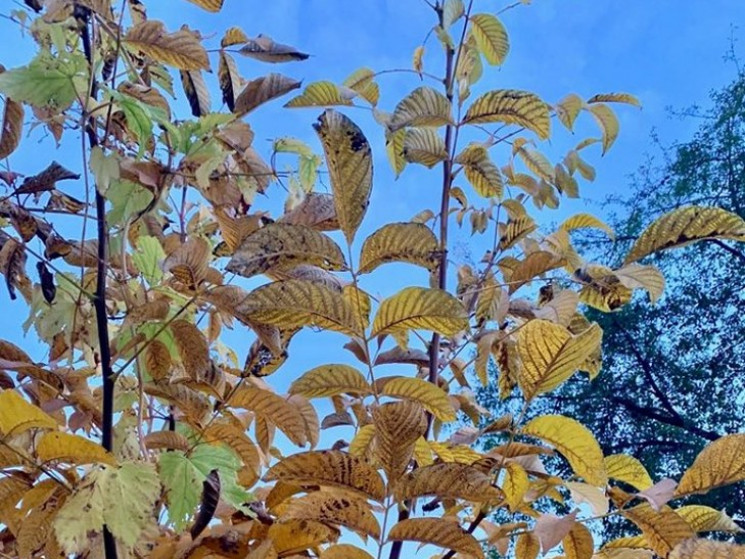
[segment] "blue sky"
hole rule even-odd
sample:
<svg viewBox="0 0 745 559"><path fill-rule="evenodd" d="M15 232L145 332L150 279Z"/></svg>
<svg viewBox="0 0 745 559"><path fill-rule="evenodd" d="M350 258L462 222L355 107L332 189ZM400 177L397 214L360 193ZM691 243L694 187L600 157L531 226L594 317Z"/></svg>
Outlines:
<svg viewBox="0 0 745 559"><path fill-rule="evenodd" d="M706 105L708 92L735 77L733 65L722 61L732 38L742 39L744 31L735 26L745 22L745 4L737 0L660 0L656 1L536 0L531 5L514 8L500 15L511 37L511 52L502 68L490 68L472 97L487 89L510 88L532 90L551 103L574 91L585 98L597 93L624 91L638 95L645 108L618 106L622 133L611 151L601 159L598 149L589 159L597 166L598 177L594 184L582 184L582 193L594 201L627 188L628 177L654 148L649 135L655 129L664 143L689 137L697 122L669 117L668 107L683 108L697 102ZM248 79L276 70L308 82L321 79L340 81L362 65L377 70L411 67L412 52L423 40L435 19L423 0L369 0L355 3L344 0L226 0L221 14L209 14L184 0L160 0L147 3L150 17L161 19L174 31L184 22L206 35L208 47L217 47L223 30L235 24L251 36L263 33L313 55L306 61L273 66L239 58L240 71ZM387 221L410 219L419 210L436 207L439 172L410 167L395 181L384 156L382 131L367 111L352 108L347 113L361 125L377 152L372 203L358 240ZM268 158L271 138L289 135L304 139L320 150L311 125L321 111L309 109L282 109L280 100L255 110L247 119L256 132L255 146ZM298 373L329 360L329 351L339 346L340 336L306 333L293 346L304 348L300 361L293 356L288 366L294 373L277 380L281 390ZM410 282L427 284L424 273L391 266L380 270L376 283L366 285L375 294L387 295ZM400 98L420 83L413 74L388 74L379 78L382 94L380 108L391 111ZM29 347L33 339L22 340L18 326L27 314L21 301L10 302L2 292L3 315L0 320L5 337ZM598 135L593 122L586 114L575 137L557 126L551 144L540 148L557 158L586 135ZM35 143L39 135L33 134L10 160L13 169L29 175L43 168ZM68 140L73 149L41 143L45 166L53 157L75 171L82 171L77 140ZM24 63L32 52L28 37L21 43L28 48L4 49L0 61L8 68ZM480 248L471 249L469 233L456 233L454 258L481 257ZM439 46L431 36L425 57L425 70L440 73L437 67ZM0 32L8 43L18 44L19 32L15 24L0 18ZM476 0L476 11L498 12L510 2ZM250 343L244 330L228 339L243 354ZM545 222L560 220L568 210L546 211L539 218ZM214 110L220 109L215 76L211 76ZM270 190L270 199L281 203L283 192ZM0 9L6 14L17 5L7 0ZM586 202L573 202L568 209L585 209ZM189 117L182 103L177 116ZM346 353L333 358L348 361ZM736 52L742 53L741 43L735 44Z"/></svg>
<svg viewBox="0 0 745 559"><path fill-rule="evenodd" d="M624 91L638 95L645 108L618 107L622 133L612 150L601 159L597 150L590 159L597 166L598 178L594 184L583 184L582 193L594 201L627 188L628 177L654 148L649 135L655 129L664 143L688 138L698 123L669 117L668 107L682 108L698 102L706 106L708 92L735 77L733 65L722 61L733 37L741 41L744 31L735 26L745 22L745 3L738 0L625 0L535 0L530 6L519 6L500 15L511 37L511 52L502 68L490 68L473 96L486 89L511 88L532 90L551 103L574 91L585 98L597 93ZM275 66L244 59L238 61L244 77L251 78L276 70L306 81L329 79L338 82L359 67L366 66L376 70L411 67L412 54L433 24L433 14L423 0L370 0L353 3L345 0L226 0L222 12L214 16L183 0L160 0L147 3L150 17L161 19L174 31L184 22L201 31L209 46L216 47L225 28L238 24L250 37L262 33L313 55L308 61ZM387 221L408 220L421 209L436 207L439 172L410 168L395 181L384 156L382 132L367 110L349 109L349 114L361 125L377 152L372 203L358 240ZM308 109L282 110L280 100L255 110L247 119L256 132L256 147L268 158L271 138L288 135L302 138L320 150L311 126L321 111ZM40 160L34 133L10 160L13 170L32 175L54 158L76 171L82 171L76 140L67 139L74 148L55 150L54 146L42 142L43 164ZM307 335L301 361L289 362L294 374L328 360L330 350L341 341L336 335ZM379 77L382 110L392 110L398 100L421 82L411 74L391 74ZM393 266L381 270L377 282L367 286L373 293L388 294L409 282L426 283L425 274ZM28 37L20 44L18 27L2 17L0 31L6 43L28 47L3 50L0 60L8 68L24 63L32 52ZM10 302L2 292L3 315L0 320L5 337L30 347L31 339L22 341L19 326L27 313L21 301ZM586 134L597 135L594 125L586 115L575 137L558 127L550 145L540 147L557 158ZM433 37L428 41L425 69L436 73L438 45ZM510 2L476 0L476 11L497 12ZM453 257L467 257L470 236L466 233L455 233L455 242L461 249ZM248 345L246 332L228 340L243 353ZM539 218L546 222L562 219L567 210L547 211ZM0 8L4 14L17 7L16 2L5 0ZM269 191L273 200L283 199L283 193ZM569 209L583 209L585 202L574 202ZM219 96L215 91L212 108L219 109ZM282 390L291 377L277 379ZM189 117L182 104L179 117ZM735 43L736 52L743 54L741 43Z"/></svg>
<svg viewBox="0 0 745 559"><path fill-rule="evenodd" d="M628 188L628 178L655 148L650 141L650 133L655 129L664 144L689 138L698 123L669 117L668 107L683 108L697 102L707 107L709 91L730 81L735 74L733 65L722 61L732 36L738 41L735 51L744 54L745 22L745 2L734 0L534 0L531 6L520 6L501 15L511 37L511 54L502 68L489 70L480 87L487 89L510 88L532 90L551 103L574 91L585 98L597 93L624 91L638 95L645 108L618 107L622 133L612 150L601 159L597 150L589 160L597 166L597 182L582 185L582 193L595 201ZM151 0L148 4L150 17L162 19L172 31L185 22L209 38L208 45L217 46L223 30L236 24L250 36L263 33L313 55L307 62L271 66L243 59L238 61L244 77L251 78L276 70L308 82L323 78L339 82L362 65L373 69L410 68L413 50L420 44L434 21L432 12L422 0L269 0L226 0L222 13L211 15L182 0ZM396 182L384 157L382 132L367 112L353 108L347 113L360 124L377 151L374 190L370 209L358 239L388 221L407 220L420 210L437 205L439 171L408 170ZM293 135L320 149L311 127L320 110L282 110L280 100L252 112L248 119L256 133L256 147L268 158L271 138ZM340 351L341 336L305 332L295 341L285 371L271 378L275 387L283 391L294 376L330 360L354 363L350 355ZM40 150L33 134L10 160L12 169L29 175L39 171L54 158L76 171L82 171L78 152L43 143ZM35 344L33 332L24 341L19 328L27 313L23 301L10 301L4 291L0 293L2 336L27 348L36 359L44 360L43 350ZM393 266L380 270L377 282L366 285L372 292L387 295L412 282L426 285L426 274ZM379 77L382 109L391 111L399 99L419 83L416 76L393 74ZM0 19L0 32L4 45L0 60L8 68L23 64L31 54L29 40L23 42L28 48L6 48L20 39L17 27L6 19ZM597 135L588 116L575 137L560 129L545 151L558 157L586 134ZM243 356L252 338L243 329L227 338ZM496 12L511 2L476 0L477 11ZM18 6L11 0L1 0L0 11L6 14ZM470 235L458 233L455 241L462 247L468 245ZM548 222L565 216L545 211L541 219ZM437 73L432 58L425 57L425 69ZM427 44L430 54L440 49L433 37ZM571 209L585 209L584 202L572 203ZM213 95L213 109L219 109L218 94Z"/></svg>

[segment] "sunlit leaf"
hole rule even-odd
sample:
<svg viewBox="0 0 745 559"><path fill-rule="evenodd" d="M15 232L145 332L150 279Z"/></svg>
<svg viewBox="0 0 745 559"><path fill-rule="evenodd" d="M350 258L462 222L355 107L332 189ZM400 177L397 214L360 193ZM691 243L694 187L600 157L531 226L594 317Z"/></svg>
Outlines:
<svg viewBox="0 0 745 559"><path fill-rule="evenodd" d="M389 125L392 131L409 126L440 126L452 123L452 109L450 101L443 95L437 91L427 86L422 86L417 88L400 101L394 111Z"/></svg>
<svg viewBox="0 0 745 559"><path fill-rule="evenodd" d="M735 214L719 208L696 206L683 206L663 215L645 229L636 241L625 259L626 264L639 260L644 257L655 252L685 245L699 240L716 239L728 239L740 241L745 241L745 221Z"/></svg>
<svg viewBox="0 0 745 559"><path fill-rule="evenodd" d="M586 482L599 487L604 487L607 482L607 475L604 464L602 451L598 443L590 431L580 423L570 418L558 415L543 415L532 420L523 427L522 433L542 439L555 447L567 460L576 474L584 478Z"/></svg>
<svg viewBox="0 0 745 559"><path fill-rule="evenodd" d="M492 65L501 65L504 61L509 51L509 40L506 30L500 21L494 15L483 13L471 15L469 18L471 24L470 29L475 39L479 49L488 63Z"/></svg>
<svg viewBox="0 0 745 559"><path fill-rule="evenodd" d="M388 262L406 262L418 265L431 270L436 268L439 263L438 243L437 239L430 229L422 224L412 223L392 223L382 227L366 238L361 250L359 266L359 273L369 273L381 265Z"/></svg>
<svg viewBox="0 0 745 559"><path fill-rule="evenodd" d="M372 337L380 334L401 332L412 329L422 329L434 331L449 336L469 328L465 310L460 302L447 292L437 289L431 289L415 287L408 287L393 296L383 300L374 319Z"/></svg>
<svg viewBox="0 0 745 559"><path fill-rule="evenodd" d="M285 106L289 108L322 106L352 105L352 102L348 95L345 96L341 89L331 81L319 81L308 84L302 94L290 100Z"/></svg>
<svg viewBox="0 0 745 559"><path fill-rule="evenodd" d="M687 522L668 507L663 507L662 511L655 511L649 504L645 503L622 512L624 516L630 520L640 528L649 545L654 552L663 557L667 557L669 552L678 544L696 535Z"/></svg>
<svg viewBox="0 0 745 559"><path fill-rule="evenodd" d="M289 390L290 394L300 394L309 398L328 397L343 393L365 395L370 393L371 388L364 376L356 369L347 365L337 364L316 367L306 372L293 382Z"/></svg>
<svg viewBox="0 0 745 559"><path fill-rule="evenodd" d="M564 327L544 320L532 320L518 331L518 351L522 364L519 379L520 386L527 399L554 389L570 377L599 345L602 338L602 331L599 326L594 325L575 337Z"/></svg>
<svg viewBox="0 0 745 559"><path fill-rule="evenodd" d="M683 495L691 493L704 493L714 488L745 480L745 434L739 433L724 436L708 444L698 455L692 464L683 475L676 491L676 495Z"/></svg>
<svg viewBox="0 0 745 559"><path fill-rule="evenodd" d="M453 421L455 418L455 411L446 394L442 389L433 384L418 378L399 377L386 381L381 392L384 395L397 397L415 401L420 404L437 418L444 422Z"/></svg>
<svg viewBox="0 0 745 559"><path fill-rule="evenodd" d="M497 122L508 124L515 124L533 131L542 139L547 139L550 134L550 117L548 107L540 98L529 92L514 90L494 90L481 96L472 103L463 119L463 123L477 124Z"/></svg>

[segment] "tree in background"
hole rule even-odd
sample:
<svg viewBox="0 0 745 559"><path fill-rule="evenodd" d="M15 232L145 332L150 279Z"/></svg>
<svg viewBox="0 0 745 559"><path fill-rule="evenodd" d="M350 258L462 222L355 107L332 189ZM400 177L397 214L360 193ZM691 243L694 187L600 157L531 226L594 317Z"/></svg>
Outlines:
<svg viewBox="0 0 745 559"><path fill-rule="evenodd" d="M497 15L478 10L475 1L424 2L432 22L406 71L418 84L387 112L379 108L381 73L363 67L339 84L324 80L305 85L279 71L245 80L240 57L271 63L306 60L305 52L262 35L252 38L235 26L218 38L149 18L142 0L25 0L26 9L10 13L36 44L27 64L0 72L3 105L0 150L6 189L0 200L0 267L12 308L28 308L27 325L45 349L42 359L32 359L37 340L25 347L0 339L0 551L2 557L213 558L243 559L334 558L408 557L420 542L440 547L443 557L484 557L485 549L528 559L560 547L569 559L651 558L692 559L719 554L741 558L744 547L700 538L698 532L734 530L731 518L714 508L677 506L688 496L745 479L745 432L718 438L700 452L678 480L654 480L632 455L605 456L591 431L566 414L540 413L542 397L581 371L599 372L602 330L578 309L580 300L608 310L629 302L634 288L660 295L663 275L638 260L692 240L745 239L745 219L711 205L686 206L660 217L635 240L620 266L584 265L569 235L578 228L609 228L593 215L578 213L544 236L530 214L580 194L578 177L594 178L585 149L609 150L620 131L610 103L639 104L629 94L571 95L553 104L518 88L473 92L487 66L501 65L509 53L509 36ZM406 223L387 223L363 238L359 227L368 216L373 186L373 145L346 112L353 104L368 108L386 133L385 149L397 174L412 164L436 169L430 208ZM253 146L252 112L290 93L286 107L319 110L315 129L323 156L297 140L278 139L266 160ZM461 357L475 350L478 378L486 385L489 358L503 365L500 388L521 393L520 413L493 418L475 403ZM596 120L601 139L585 139L556 164L540 151L562 126L570 130L579 117ZM449 268L451 227L466 225L489 251L475 267ZM640 535L597 551L589 526L605 515L623 517ZM62 146L57 163L44 152L19 164L28 129L43 129ZM330 362L308 367L304 333L341 342ZM378 298L381 271L394 261L420 271ZM476 451L480 437L497 433L501 443L489 452ZM296 167L282 174L266 161L289 155ZM235 328L252 341L231 349L226 329ZM208 12L220 12L223 0L190 0ZM473 424L450 432L460 409ZM550 502L573 504L562 516L550 514ZM209 93L219 89L224 106L216 112ZM496 511L511 519L499 526L486 519ZM274 380L285 377L289 394L277 393ZM321 443L322 428L337 436L337 443ZM285 199L266 208L260 194ZM171 102L175 90L183 93L184 103ZM291 352L304 369L288 366Z"/></svg>
<svg viewBox="0 0 745 559"><path fill-rule="evenodd" d="M591 382L577 376L543 399L544 411L572 409L571 414L592 428L606 454L628 453L638 457L655 477L677 477L706 444L726 434L740 431L745 421L745 253L736 244L719 239L649 256L646 262L659 268L664 273L667 294L652 304L643 295L610 313L591 308L586 315L603 327L603 371ZM622 208L610 218L617 235L616 239L586 231L577 243L585 253L593 253L618 265L648 223L673 210L691 204L715 205L745 218L745 75L738 70L737 80L711 95L713 106L705 112L696 106L681 116L702 121L692 140L675 145L661 154L662 164L648 163L635 174L629 194L609 197L606 208ZM741 483L725 492L717 491L695 498L695 502L728 510L745 528L745 486ZM605 536L612 539L627 528L609 518ZM498 406L495 393L486 390L482 402L486 407Z"/></svg>

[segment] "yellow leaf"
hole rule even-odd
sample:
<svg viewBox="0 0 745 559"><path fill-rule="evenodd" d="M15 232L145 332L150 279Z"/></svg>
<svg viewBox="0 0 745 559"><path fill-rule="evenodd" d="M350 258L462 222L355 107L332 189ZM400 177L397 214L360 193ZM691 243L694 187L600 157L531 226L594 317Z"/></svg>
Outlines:
<svg viewBox="0 0 745 559"><path fill-rule="evenodd" d="M395 485L395 497L400 502L421 496L435 496L441 499L461 499L475 503L492 501L496 502L502 499L502 491L492 486L490 477L477 468L464 464L452 462L435 464L418 468L412 472L402 477Z"/></svg>
<svg viewBox="0 0 745 559"><path fill-rule="evenodd" d="M407 519L399 522L391 528L387 540L396 541L415 541L423 543L436 545L440 547L482 559L484 558L484 554L478 541L469 533L464 530L457 521L437 518L418 518L414 519Z"/></svg>
<svg viewBox="0 0 745 559"><path fill-rule="evenodd" d="M606 233L611 240L615 240L615 235L613 229L596 217L591 214L585 213L579 213L568 218L559 226L559 230L572 231L577 229L590 228L595 228L600 229Z"/></svg>
<svg viewBox="0 0 745 559"><path fill-rule="evenodd" d="M281 515L281 519L317 521L332 525L339 525L347 527L365 537L369 536L378 539L380 535L380 527L367 502L361 498L339 492L333 493L326 490L321 490L293 500L288 505Z"/></svg>
<svg viewBox="0 0 745 559"><path fill-rule="evenodd" d="M527 399L531 399L536 395L552 390L569 378L598 347L602 339L602 331L596 323L575 337L565 327L543 320L531 320L518 331L517 348L522 364L518 380L521 388Z"/></svg>
<svg viewBox="0 0 745 559"><path fill-rule="evenodd" d="M416 441L423 436L427 429L427 420L423 408L417 403L411 401L387 402L373 409L373 417L375 428L375 454L377 459L382 466L390 483L398 479L408 467L415 448Z"/></svg>
<svg viewBox="0 0 745 559"><path fill-rule="evenodd" d="M599 487L605 487L607 480L602 451L598 443L590 431L580 423L570 418L558 415L543 415L532 420L522 428L522 433L542 439L552 445L567 459L575 474L584 478L587 483Z"/></svg>
<svg viewBox="0 0 745 559"><path fill-rule="evenodd" d="M366 329L369 325L371 308L371 300L369 294L352 284L342 287L342 296L349 305L354 311L356 316L362 327Z"/></svg>
<svg viewBox="0 0 745 559"><path fill-rule="evenodd" d="M526 215L525 216L511 217L508 221L506 225L500 223L499 228L500 237L499 242L499 247L503 250L509 249L537 228L535 221L530 217Z"/></svg>
<svg viewBox="0 0 745 559"><path fill-rule="evenodd" d="M350 443L349 448L349 454L358 457L365 457L375 436L375 426L371 424L361 426Z"/></svg>
<svg viewBox="0 0 745 559"><path fill-rule="evenodd" d="M373 106L377 104L379 97L379 87L374 80L374 72L368 68L361 68L353 73L345 79L342 85L355 91L363 98L369 102Z"/></svg>
<svg viewBox="0 0 745 559"><path fill-rule="evenodd" d="M402 155L407 162L419 163L429 168L431 168L443 160L447 159L448 155L444 141L435 128L427 128L410 128L405 131L403 140Z"/></svg>
<svg viewBox="0 0 745 559"><path fill-rule="evenodd" d="M407 163L403 153L404 147L404 142L406 134L406 129L403 128L393 132L386 130L386 153L390 164L395 173L396 179L398 177L405 167Z"/></svg>
<svg viewBox="0 0 745 559"><path fill-rule="evenodd" d="M226 30L221 41L221 47L224 48L238 44L244 44L249 40L243 30L238 27L231 27Z"/></svg>
<svg viewBox="0 0 745 559"><path fill-rule="evenodd" d="M317 485L340 488L357 492L376 501L382 501L385 496L385 488L382 479L376 470L362 459L341 451L329 450L331 451L314 451L295 454L281 460L267 471L264 477L265 481L277 480L302 485Z"/></svg>
<svg viewBox="0 0 745 559"><path fill-rule="evenodd" d="M327 548L321 552L320 559L373 559L372 555L350 544L337 544Z"/></svg>
<svg viewBox="0 0 745 559"><path fill-rule="evenodd" d="M639 460L633 457L621 454L606 456L604 460L605 467L609 478L626 483L641 491L648 489L654 484L646 469Z"/></svg>
<svg viewBox="0 0 745 559"><path fill-rule="evenodd" d="M305 421L297 408L280 396L270 391L254 387L240 387L228 401L231 406L244 408L264 417L279 428L294 444L301 446L307 444Z"/></svg>
<svg viewBox="0 0 745 559"><path fill-rule="evenodd" d="M386 381L380 394L389 396L402 398L418 402L438 419L444 422L454 421L456 417L455 412L446 393L439 387L423 379L406 377L399 377Z"/></svg>
<svg viewBox="0 0 745 559"><path fill-rule="evenodd" d="M477 124L499 122L521 126L533 131L542 139L548 139L550 132L550 116L547 104L534 94L528 92L516 90L496 90L487 93L475 100L469 108L463 120L464 123Z"/></svg>
<svg viewBox="0 0 745 559"><path fill-rule="evenodd" d="M513 293L521 287L535 278L549 271L557 268L563 265L564 261L551 252L547 251L538 250L527 255L525 259L516 263L509 274L503 274L509 285L509 292Z"/></svg>
<svg viewBox="0 0 745 559"><path fill-rule="evenodd" d="M372 185L373 165L370 145L359 127L346 116L329 109L323 113L314 127L322 143L329 172L338 222L348 242L352 242L354 235L364 216L367 209Z"/></svg>
<svg viewBox="0 0 745 559"><path fill-rule="evenodd" d="M505 495L505 501L512 511L516 511L522 504L524 496L530 488L530 481L524 468L516 462L508 462L504 465L505 477L501 487Z"/></svg>
<svg viewBox="0 0 745 559"><path fill-rule="evenodd" d="M569 94L556 104L555 109L560 122L571 131L573 130L574 123L584 104L581 98L575 94Z"/></svg>
<svg viewBox="0 0 745 559"><path fill-rule="evenodd" d="M488 198L494 197L501 198L503 193L503 178L496 165L493 163L485 146L479 144L471 143L460 153L455 157L455 162L462 164L466 178L480 196Z"/></svg>
<svg viewBox="0 0 745 559"><path fill-rule="evenodd" d="M662 216L649 226L640 236L625 259L626 264L636 261L652 253L670 248L677 247L701 240L718 238L745 241L745 221L737 215L720 208L696 206L685 206L676 209Z"/></svg>
<svg viewBox="0 0 745 559"><path fill-rule="evenodd" d="M695 535L691 527L678 515L668 507L664 507L659 511L655 511L649 504L645 503L623 511L622 514L640 528L650 547L655 553L663 557L667 557L671 550L679 543Z"/></svg>
<svg viewBox="0 0 745 559"><path fill-rule="evenodd" d="M439 263L438 240L428 227L422 224L409 222L407 223L392 223L384 226L373 233L364 242L361 250L359 266L359 273L368 273L387 262L406 262L418 265L430 270L436 269Z"/></svg>
<svg viewBox="0 0 745 559"><path fill-rule="evenodd" d="M116 459L99 445L89 440L79 436L61 432L49 432L42 436L37 446L37 456L44 462L56 461L69 463L75 465L103 463L112 465L116 464Z"/></svg>
<svg viewBox="0 0 745 559"><path fill-rule="evenodd" d="M452 109L450 101L443 95L430 87L422 86L417 88L399 102L394 111L389 125L392 132L404 127L432 126L436 127L452 123Z"/></svg>
<svg viewBox="0 0 745 559"><path fill-rule="evenodd" d="M131 28L123 38L123 44L136 52L139 51L157 61L185 71L210 70L209 58L206 51L195 34L187 30L181 30L169 34L165 29L162 22L155 20L147 20Z"/></svg>
<svg viewBox="0 0 745 559"><path fill-rule="evenodd" d="M523 145L518 148L516 152L527 168L538 177L551 184L555 183L555 172L554 167L544 155L538 151L527 146Z"/></svg>
<svg viewBox="0 0 745 559"><path fill-rule="evenodd" d="M57 421L37 407L27 401L16 391L11 389L7 389L0 392L0 433L4 436L16 435L35 428L46 429L57 429L58 425Z"/></svg>
<svg viewBox="0 0 745 559"><path fill-rule="evenodd" d="M267 284L251 292L236 305L235 312L259 323L274 325L287 329L313 324L319 327L353 335L360 335L362 327L354 311L339 293L328 288L309 281L299 280L289 280ZM222 291L222 287L213 289L213 295Z"/></svg>
<svg viewBox="0 0 745 559"><path fill-rule="evenodd" d="M276 522L271 525L267 532L267 537L271 540L276 551L281 557L288 557L312 548L317 548L321 543L334 542L339 538L339 530L319 522L303 520L291 520L283 523Z"/></svg>
<svg viewBox="0 0 745 559"><path fill-rule="evenodd" d="M306 372L293 382L289 390L289 394L299 394L311 398L332 396L342 394L366 395L371 393L371 388L364 376L356 369L347 365L339 364L332 364L317 367Z"/></svg>
<svg viewBox="0 0 745 559"><path fill-rule="evenodd" d="M667 559L745 559L745 546L723 542L718 542L693 538L680 543L671 552Z"/></svg>
<svg viewBox="0 0 745 559"><path fill-rule="evenodd" d="M295 225L279 222L269 224L256 230L244 239L226 266L227 270L248 278L275 268L294 267L300 264L307 264L319 267L325 270L343 270L347 263L340 248L333 240L321 233L303 225Z"/></svg>
<svg viewBox="0 0 745 559"><path fill-rule="evenodd" d="M661 271L655 265L641 265L637 263L631 263L620 269L614 271L615 275L626 288L633 289L639 288L644 289L649 293L650 301L653 305L664 292L665 284L665 280Z"/></svg>
<svg viewBox="0 0 745 559"><path fill-rule="evenodd" d="M708 444L698 455L693 463L683 475L676 491L676 496L684 495L692 493L704 493L714 488L745 480L745 433L724 436Z"/></svg>
<svg viewBox="0 0 745 559"><path fill-rule="evenodd" d="M381 303L373 323L373 337L381 334L402 332L412 329L419 329L435 331L446 336L451 336L468 328L468 321L466 312L462 304L446 291L430 288L409 287L386 299Z"/></svg>
<svg viewBox="0 0 745 559"><path fill-rule="evenodd" d="M613 111L605 104L600 103L589 105L588 109L597 122L601 129L602 133L603 154L605 154L615 141L619 132L619 122Z"/></svg>
<svg viewBox="0 0 745 559"><path fill-rule="evenodd" d="M191 2L199 6L207 11L215 13L219 11L222 7L224 0L188 0Z"/></svg>
<svg viewBox="0 0 745 559"><path fill-rule="evenodd" d="M591 532L583 524L575 523L569 533L563 538L562 542L566 559L592 559L594 548L594 541Z"/></svg>
<svg viewBox="0 0 745 559"><path fill-rule="evenodd" d="M494 65L501 65L504 61L509 51L509 40L506 30L500 21L494 15L483 13L471 15L469 19L471 23L470 29L481 53L489 64Z"/></svg>
<svg viewBox="0 0 745 559"><path fill-rule="evenodd" d="M333 106L337 105L348 106L352 105L351 97L343 93L337 85L329 81L319 81L308 84L302 94L292 99L283 106L290 108L322 106Z"/></svg>
<svg viewBox="0 0 745 559"><path fill-rule="evenodd" d="M421 75L423 68L422 59L425 51L424 46L419 45L415 50L413 55L412 64L413 69Z"/></svg>
<svg viewBox="0 0 745 559"><path fill-rule="evenodd" d="M291 91L300 87L301 82L278 73L271 73L269 74L252 80L247 83L235 99L235 106L233 112L237 115L245 115L259 106L278 97L282 96Z"/></svg>
<svg viewBox="0 0 745 559"><path fill-rule="evenodd" d="M625 93L609 93L607 94L598 94L591 97L587 102L588 104L608 102L622 103L629 104L634 106L641 107L641 104L635 96Z"/></svg>
<svg viewBox="0 0 745 559"><path fill-rule="evenodd" d="M703 505L688 505L675 509L675 512L687 522L695 532L708 532L713 531L735 533L742 533L743 529L729 516L725 512Z"/></svg>

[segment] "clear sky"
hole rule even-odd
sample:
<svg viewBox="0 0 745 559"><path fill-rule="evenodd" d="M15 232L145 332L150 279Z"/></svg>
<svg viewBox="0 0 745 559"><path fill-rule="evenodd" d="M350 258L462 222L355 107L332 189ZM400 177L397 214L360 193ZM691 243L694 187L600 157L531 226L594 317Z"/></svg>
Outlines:
<svg viewBox="0 0 745 559"><path fill-rule="evenodd" d="M637 95L645 106L641 111L631 107L618 107L622 133L612 149L602 160L597 152L590 158L599 172L595 184L583 184L582 193L596 201L628 187L628 177L654 148L649 135L655 129L664 143L689 138L697 122L670 117L668 107L683 108L695 103L707 104L708 92L734 78L734 66L722 59L735 39L735 52L743 55L745 1L727 0L534 0L531 5L511 9L500 15L511 37L511 52L502 68L488 70L480 89L512 88L532 90L551 103L574 91L585 98L597 93L624 91ZM163 20L171 31L185 23L201 31L210 47L217 47L223 30L237 24L250 36L263 33L313 55L308 61L271 66L238 57L243 76L249 79L275 70L308 82L324 78L339 82L356 69L365 66L377 70L411 67L412 52L421 43L434 21L432 12L423 0L268 0L226 0L222 12L214 16L183 0L148 1L149 17ZM367 110L349 109L349 115L361 124L377 152L373 199L358 239L390 220L408 220L418 211L435 205L438 173L409 168L396 182L384 157L382 132ZM310 125L321 111L310 109L281 109L282 99L256 110L247 118L256 132L256 147L268 158L271 138L288 135L300 137L321 151ZM40 134L34 133L10 159L12 170L33 175L55 158L74 171L82 171L76 141L68 141L74 149L57 149L46 141L35 147ZM0 17L0 32L4 45L0 60L8 68L24 63L31 54L29 37L21 39L17 25ZM309 335L307 347L299 361L291 357L292 376L329 359L328 351L340 341L336 335ZM27 314L23 301L10 302L5 292L0 293L2 335L30 349L34 338L22 340L19 325ZM420 84L412 74L388 74L379 78L382 94L380 108L390 111L406 92ZM411 281L426 284L423 274L393 267L370 289L387 295ZM550 146L541 148L553 156L561 155L579 139L559 129ZM511 2L476 0L476 11L498 12ZM243 355L249 343L245 332L231 341ZM21 4L14 0L0 0L0 12L7 14ZM207 79L213 87L213 109L220 109L215 75ZM587 115L578 132L598 135ZM546 211L541 219L546 222L560 219L563 214ZM469 234L456 235L458 246L467 247ZM426 45L430 54L440 48L433 36ZM425 68L440 74L437 68L427 66L433 59L425 57ZM281 390L290 378L276 379ZM189 116L181 104L180 118Z"/></svg>
<svg viewBox="0 0 745 559"><path fill-rule="evenodd" d="M646 154L656 152L649 135L655 129L664 144L689 138L698 123L670 117L668 107L684 108L696 103L708 106L708 93L734 78L734 66L722 60L734 37L736 54L745 55L745 24L745 2L739 0L535 0L528 6L519 6L500 15L511 37L511 52L502 68L489 70L481 86L485 89L511 88L532 90L551 103L574 91L586 98L594 94L623 91L635 94L643 102L643 110L618 106L622 132L616 144L602 160L596 151L590 159L599 171L595 184L582 184L582 193L597 201L610 193L626 190L629 176L644 160ZM221 14L212 15L183 0L153 0L146 2L150 17L163 20L171 31L186 23L208 37L207 46L217 47L223 30L237 24L250 36L263 33L313 55L308 61L274 66L239 58L240 71L249 79L275 70L308 82L325 78L338 82L363 65L376 70L410 68L413 50L421 43L433 23L433 14L423 0L226 0ZM374 189L371 208L358 238L391 220L408 220L419 211L436 205L439 172L407 171L395 182L384 155L382 132L366 111L351 108L347 113L360 124L377 151ZM247 118L256 133L256 147L268 158L271 138L289 135L304 139L320 150L310 125L321 111L312 109L286 110L281 99L259 109ZM274 387L284 390L290 380L311 367L333 360L354 363L346 353L339 354L340 336L304 333L294 342L286 372L272 377ZM45 143L37 145L38 134L33 134L10 160L12 170L30 175L39 171L55 158L76 172L82 171L79 153ZM24 341L19 327L28 313L22 300L10 301L4 289L0 291L0 335L25 347L35 359L44 360L43 349L36 345L33 332ZM21 40L17 26L0 17L0 62L9 68L25 63L31 54L29 38ZM420 83L415 76L392 74L378 78L382 93L381 108L391 111L399 98ZM382 268L383 280L369 288L387 295L409 282L426 285L426 275L395 267ZM546 151L556 157L578 141L562 129ZM244 356L252 337L243 330L227 339ZM511 1L476 0L477 11L496 13ZM22 3L14 0L0 0L0 13L7 14ZM579 131L597 135L588 116ZM541 219L552 222L564 215L547 212ZM219 96L213 86L213 109L220 109ZM434 37L427 43L430 53L440 48ZM456 241L465 246L469 234L459 234ZM183 108L178 116L189 117Z"/></svg>

